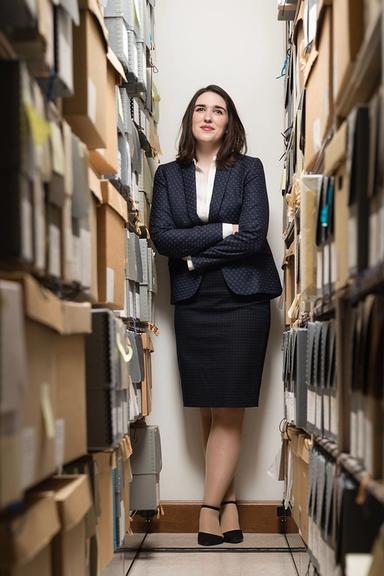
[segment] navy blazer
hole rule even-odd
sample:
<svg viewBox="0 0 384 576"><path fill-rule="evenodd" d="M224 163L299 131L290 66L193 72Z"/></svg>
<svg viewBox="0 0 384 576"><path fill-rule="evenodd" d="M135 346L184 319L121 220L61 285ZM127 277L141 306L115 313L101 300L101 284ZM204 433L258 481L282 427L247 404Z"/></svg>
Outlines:
<svg viewBox="0 0 384 576"><path fill-rule="evenodd" d="M279 277L267 239L269 209L263 165L259 159L244 155L240 155L231 169L216 170L208 221L204 223L197 214L195 170L194 164L184 167L175 161L160 165L155 174L152 206L150 220L150 234L159 253L168 256L171 282L171 304L192 297L199 288L204 270L221 267L227 286L235 293L244 295L259 294L263 298L275 298L281 294L282 289ZM239 224L239 232L222 238L222 223ZM191 256L195 270L190 271L186 261L181 258L186 256Z"/></svg>

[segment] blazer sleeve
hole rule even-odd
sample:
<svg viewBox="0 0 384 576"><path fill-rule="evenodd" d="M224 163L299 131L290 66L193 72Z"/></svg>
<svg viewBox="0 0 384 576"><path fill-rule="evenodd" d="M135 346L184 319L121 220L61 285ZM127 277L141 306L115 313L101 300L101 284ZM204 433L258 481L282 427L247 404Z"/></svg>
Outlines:
<svg viewBox="0 0 384 576"><path fill-rule="evenodd" d="M239 232L224 239L220 242L196 255L192 255L192 261L195 271L200 271L213 266L222 265L226 262L240 259L250 255L265 251L269 219L269 209L264 170L262 162L256 157L244 185L243 198L239 222Z"/></svg>
<svg viewBox="0 0 384 576"><path fill-rule="evenodd" d="M208 248L213 246L221 241L223 237L223 230L222 223L210 223L193 226L189 228L177 228L174 223L169 200L169 192L167 183L163 173L163 169L160 165L156 172L154 181L153 197L150 218L150 231L151 237L159 253L172 258L180 258L200 253Z"/></svg>

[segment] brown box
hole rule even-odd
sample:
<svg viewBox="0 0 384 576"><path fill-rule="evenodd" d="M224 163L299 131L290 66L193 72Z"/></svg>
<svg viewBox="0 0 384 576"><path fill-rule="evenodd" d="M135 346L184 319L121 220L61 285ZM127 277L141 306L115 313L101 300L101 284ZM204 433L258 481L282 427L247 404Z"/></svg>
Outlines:
<svg viewBox="0 0 384 576"><path fill-rule="evenodd" d="M98 209L97 231L98 239L98 290L99 302L120 309L124 308L124 272L125 250L125 227L128 217L127 202L108 181L104 180L101 183L102 199L103 203Z"/></svg>
<svg viewBox="0 0 384 576"><path fill-rule="evenodd" d="M89 167L89 182L91 194L90 227L91 237L91 248L92 270L92 276L91 287L89 293L93 302L98 302L98 243L97 220L98 207L102 204L102 199L101 188L99 179L93 170Z"/></svg>
<svg viewBox="0 0 384 576"><path fill-rule="evenodd" d="M107 55L108 60L107 75L107 87L105 115L108 120L107 125L106 145L105 148L100 148L90 152L90 161L93 167L100 175L107 176L112 176L118 173L118 147L117 124L116 93L116 85L120 84L122 78L126 80L123 68L115 55L110 48Z"/></svg>
<svg viewBox="0 0 384 576"><path fill-rule="evenodd" d="M99 495L100 509L100 515L97 519L96 531L98 548L98 574L104 569L112 559L114 554L114 547L113 536L114 532L113 525L113 495L112 472L115 460L115 452L99 452L92 455L96 465L97 485Z"/></svg>
<svg viewBox="0 0 384 576"><path fill-rule="evenodd" d="M343 92L355 60L364 37L364 20L363 16L364 8L364 0L333 0L333 91L334 103L338 101Z"/></svg>
<svg viewBox="0 0 384 576"><path fill-rule="evenodd" d="M149 415L152 409L152 379L151 358L151 354L154 350L153 344L150 335L147 333L143 333L141 336L143 346L144 356L144 379L142 383L142 415L145 416Z"/></svg>
<svg viewBox="0 0 384 576"><path fill-rule="evenodd" d="M291 440L290 444L291 454L293 465L292 490L291 497L292 511L292 515L303 539L306 544L308 543L308 505L309 483L309 462L310 440L305 434L290 432Z"/></svg>
<svg viewBox="0 0 384 576"><path fill-rule="evenodd" d="M85 391L83 334L90 331L90 308L89 304L62 301L49 291L45 289L30 276L25 274L2 272L2 276L21 283L23 287L28 382L22 391L20 402L20 432L19 445L15 442L15 463L20 462L20 489L24 490L52 475L59 465L86 452L84 395ZM83 414L83 420L74 418ZM72 355L76 356L75 363Z"/></svg>
<svg viewBox="0 0 384 576"><path fill-rule="evenodd" d="M67 463L87 454L86 414L85 348L84 335L91 332L91 309L88 303L63 302L63 321L65 334L57 336L56 343L57 373L56 408L55 412L57 444L56 457L57 467Z"/></svg>
<svg viewBox="0 0 384 576"><path fill-rule="evenodd" d="M60 532L55 537L53 541L53 576L88 576L89 572L87 552L87 542L85 517L92 505L92 498L88 475L65 475L53 477L39 487L39 490L53 491L61 526Z"/></svg>
<svg viewBox="0 0 384 576"><path fill-rule="evenodd" d="M51 541L61 528L55 501L51 493L30 496L26 501L26 507L21 513L9 518L3 518L0 522L0 572L2 576L56 576L51 567L52 558Z"/></svg>
<svg viewBox="0 0 384 576"><path fill-rule="evenodd" d="M315 63L310 73L306 90L305 107L305 143L304 166L305 170L309 171L314 166L324 140L333 118L332 66L332 8L327 8L324 14L323 21L319 37L318 55Z"/></svg>
<svg viewBox="0 0 384 576"><path fill-rule="evenodd" d="M73 97L64 99L63 109L65 117L78 137L91 149L106 147L107 137L107 124L108 118L106 114L107 82L107 61L106 57L107 45L105 28L98 4L96 0L89 0L80 3L81 10L79 27L74 27L73 34L74 80L75 93Z"/></svg>

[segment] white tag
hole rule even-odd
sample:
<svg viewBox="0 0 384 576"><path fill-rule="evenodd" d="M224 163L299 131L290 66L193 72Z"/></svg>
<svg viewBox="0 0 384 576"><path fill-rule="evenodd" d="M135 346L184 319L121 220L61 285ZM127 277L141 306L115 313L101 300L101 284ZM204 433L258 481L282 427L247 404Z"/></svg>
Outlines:
<svg viewBox="0 0 384 576"><path fill-rule="evenodd" d="M316 286L318 291L321 291L323 287L323 250L318 248L317 252L316 281L317 279Z"/></svg>
<svg viewBox="0 0 384 576"><path fill-rule="evenodd" d="M316 396L316 418L315 425L318 430L322 430L322 396L318 394Z"/></svg>
<svg viewBox="0 0 384 576"><path fill-rule="evenodd" d="M33 247L32 224L32 208L30 200L27 189L26 185L21 196L21 223L22 249L22 254L23 258L29 262L32 262L33 258Z"/></svg>
<svg viewBox="0 0 384 576"><path fill-rule="evenodd" d="M338 424L337 399L335 396L331 396L330 399L331 406L330 408L331 412L330 421L330 429L332 434L336 436L337 436L338 432Z"/></svg>
<svg viewBox="0 0 384 576"><path fill-rule="evenodd" d="M112 303L113 301L114 303L114 283L115 285L114 271L112 268L108 267L106 269L107 297L107 301Z"/></svg>
<svg viewBox="0 0 384 576"><path fill-rule="evenodd" d="M307 395L307 420L310 424L315 425L316 419L316 394L312 390L308 390Z"/></svg>
<svg viewBox="0 0 384 576"><path fill-rule="evenodd" d="M49 227L49 273L57 277L61 277L61 243L60 230L54 224L50 224Z"/></svg>
<svg viewBox="0 0 384 576"><path fill-rule="evenodd" d="M330 429L330 398L328 395L324 395L323 398L323 419L324 431L329 433Z"/></svg>
<svg viewBox="0 0 384 576"><path fill-rule="evenodd" d="M21 486L25 489L31 486L34 482L36 478L36 433L35 428L31 427L23 428L20 435L21 457Z"/></svg>
<svg viewBox="0 0 384 576"><path fill-rule="evenodd" d="M346 555L346 576L368 576L372 562L373 558L371 554L354 554L350 553Z"/></svg>
<svg viewBox="0 0 384 576"><path fill-rule="evenodd" d="M88 78L88 100L87 104L88 110L88 114L90 118L95 125L96 122L97 101L97 97L96 88L94 83L91 78Z"/></svg>
<svg viewBox="0 0 384 576"><path fill-rule="evenodd" d="M121 22L122 29L123 49L123 54L126 60L126 62L128 62L129 56L128 37L128 32L123 22Z"/></svg>
<svg viewBox="0 0 384 576"><path fill-rule="evenodd" d="M374 468L374 455L373 448L374 440L373 427L372 422L368 416L364 416L365 426L365 439L364 460L365 466L369 474L374 474L373 466Z"/></svg>
<svg viewBox="0 0 384 576"><path fill-rule="evenodd" d="M352 456L357 457L357 447L358 425L358 421L357 414L356 412L352 410L350 414L350 442L351 446L350 447L350 451Z"/></svg>
<svg viewBox="0 0 384 576"><path fill-rule="evenodd" d="M315 152L319 151L321 147L321 121L319 117L318 116L313 123L313 131L312 135L313 139L313 145Z"/></svg>
<svg viewBox="0 0 384 576"><path fill-rule="evenodd" d="M324 246L324 285L327 287L330 283L330 248L328 244Z"/></svg>
<svg viewBox="0 0 384 576"><path fill-rule="evenodd" d="M337 277L337 256L336 245L335 241L332 241L331 246L331 282L333 285L336 281Z"/></svg>
<svg viewBox="0 0 384 576"><path fill-rule="evenodd" d="M377 211L373 211L370 215L369 222L369 266L372 267L378 262L378 250L379 228L379 214Z"/></svg>
<svg viewBox="0 0 384 576"><path fill-rule="evenodd" d="M365 439L365 415L363 410L359 408L357 418L358 416L358 422L357 451L357 457L363 460L364 459Z"/></svg>
<svg viewBox="0 0 384 576"><path fill-rule="evenodd" d="M380 218L379 227L379 242L378 259L381 263L384 259L384 198L381 199L382 203L382 204L380 208L380 213L379 220Z"/></svg>
<svg viewBox="0 0 384 576"><path fill-rule="evenodd" d="M61 469L64 463L65 453L65 419L57 419L56 422L55 450L55 462L57 468Z"/></svg>
<svg viewBox="0 0 384 576"><path fill-rule="evenodd" d="M60 10L61 28L61 34L59 39L60 53L60 74L67 87L71 90L73 89L73 60L72 37L72 20L65 10Z"/></svg>
<svg viewBox="0 0 384 576"><path fill-rule="evenodd" d="M124 542L126 530L125 515L125 509L124 502L121 498L120 503L120 513L119 524L120 542L120 546L122 546Z"/></svg>

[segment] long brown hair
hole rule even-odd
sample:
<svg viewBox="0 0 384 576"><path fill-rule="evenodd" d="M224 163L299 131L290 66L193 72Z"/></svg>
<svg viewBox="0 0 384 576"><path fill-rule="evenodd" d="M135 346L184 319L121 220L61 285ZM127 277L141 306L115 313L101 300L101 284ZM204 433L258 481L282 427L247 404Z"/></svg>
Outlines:
<svg viewBox="0 0 384 576"><path fill-rule="evenodd" d="M246 153L247 147L245 131L233 101L226 91L216 85L210 85L206 87L199 89L194 95L188 105L183 117L181 127L181 133L176 161L183 165L188 165L193 161L195 154L196 141L192 132L192 119L195 106L197 99L203 94L207 92L214 92L223 98L227 105L228 123L221 146L218 152L216 162L218 168L221 169L232 167L239 154Z"/></svg>

